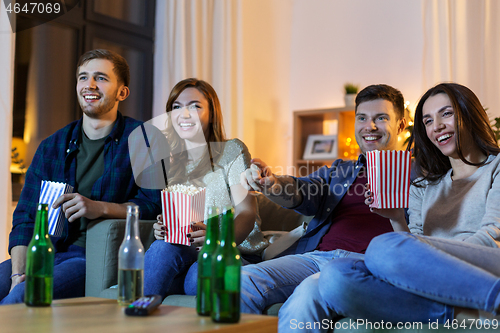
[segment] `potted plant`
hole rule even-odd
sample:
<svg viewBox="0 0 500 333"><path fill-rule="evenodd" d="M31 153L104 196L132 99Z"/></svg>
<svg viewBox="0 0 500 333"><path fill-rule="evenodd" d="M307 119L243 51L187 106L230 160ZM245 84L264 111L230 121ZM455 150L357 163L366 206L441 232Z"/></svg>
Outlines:
<svg viewBox="0 0 500 333"><path fill-rule="evenodd" d="M359 86L355 84L351 83L345 83L344 86L345 95L344 97L346 106L354 106L355 104L355 98L358 92L359 88Z"/></svg>

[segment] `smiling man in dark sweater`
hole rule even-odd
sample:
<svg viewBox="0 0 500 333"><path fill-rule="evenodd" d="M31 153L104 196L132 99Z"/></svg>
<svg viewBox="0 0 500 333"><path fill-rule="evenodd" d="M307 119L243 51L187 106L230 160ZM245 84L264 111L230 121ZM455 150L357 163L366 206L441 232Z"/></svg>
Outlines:
<svg viewBox="0 0 500 333"><path fill-rule="evenodd" d="M106 50L93 50L82 55L77 66L77 97L83 112L83 117L61 129L43 141L38 148L26 175L26 181L13 217L13 225L9 240L9 252L12 258L0 264L0 304L23 303L27 246L33 234L34 224L42 180L65 183L74 187L75 192L61 195L54 203L53 208L61 207L68 222L61 237L51 237L56 249L53 282L53 299L84 296L86 263L85 256L86 233L88 220L103 218L125 218L128 204L133 203L140 207L141 218L154 219L161 210L159 191L142 189L136 185L131 168L128 146L128 136L141 122L121 115L118 111L118 104L129 96L129 67L125 59L116 53Z"/></svg>
<svg viewBox="0 0 500 333"><path fill-rule="evenodd" d="M355 124L355 137L362 153L356 161L335 161L331 167L323 167L309 176L298 178L290 176L277 176L271 173L264 162L254 158L252 166L241 175L242 184L249 190L260 191L276 203L308 216L314 215L304 235L277 258L254 265L247 265L242 268L242 279L241 304L242 312L253 313L261 313L267 307L275 303L285 302L300 284L315 283L310 279L304 280L314 274L320 272L322 267L332 259L350 256L358 256L365 251L372 238L383 233L393 231L389 220L370 212L369 207L365 204L364 189L367 182L365 152L373 150L397 150L397 137L405 128L406 122L404 118L404 100L400 91L387 85L371 85L362 90L356 97ZM287 302L280 310L280 323L282 316L286 316ZM308 311L315 311L309 308L303 310L306 317ZM303 292L307 294L307 284Z"/></svg>

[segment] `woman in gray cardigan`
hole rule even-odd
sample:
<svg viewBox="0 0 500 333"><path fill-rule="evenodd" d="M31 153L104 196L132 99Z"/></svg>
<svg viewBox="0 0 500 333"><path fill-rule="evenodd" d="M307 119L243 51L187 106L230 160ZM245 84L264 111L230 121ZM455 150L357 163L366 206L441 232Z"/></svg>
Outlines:
<svg viewBox="0 0 500 333"><path fill-rule="evenodd" d="M368 320L372 322L415 322L449 324L471 324L460 319L463 314L473 312L476 317L491 318L500 312L500 161L499 148L485 111L475 94L469 88L453 83L443 83L432 88L423 95L416 109L413 135L415 166L420 177L412 184L410 192L409 225L405 221L403 209L371 209L376 213L391 219L395 232L384 234L373 239L366 252L364 260L348 259L335 260L320 273L317 283L321 300L314 300L314 306L322 308L329 317L343 316ZM366 204L372 204L372 194L367 190ZM499 320L495 319L488 324L499 326Z"/></svg>

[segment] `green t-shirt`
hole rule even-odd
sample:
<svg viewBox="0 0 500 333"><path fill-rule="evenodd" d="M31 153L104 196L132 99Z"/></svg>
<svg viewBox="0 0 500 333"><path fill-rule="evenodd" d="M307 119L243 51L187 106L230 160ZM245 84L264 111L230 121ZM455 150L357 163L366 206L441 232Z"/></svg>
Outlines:
<svg viewBox="0 0 500 333"><path fill-rule="evenodd" d="M78 193L90 199L91 199L92 188L97 179L101 177L104 171L104 145L106 137L102 138L103 139L92 140L87 137L82 128L81 138L82 138L76 158L76 180L75 193ZM80 218L79 221L75 221L69 224L69 237L68 242L82 247L86 247L86 233L89 220L86 218Z"/></svg>

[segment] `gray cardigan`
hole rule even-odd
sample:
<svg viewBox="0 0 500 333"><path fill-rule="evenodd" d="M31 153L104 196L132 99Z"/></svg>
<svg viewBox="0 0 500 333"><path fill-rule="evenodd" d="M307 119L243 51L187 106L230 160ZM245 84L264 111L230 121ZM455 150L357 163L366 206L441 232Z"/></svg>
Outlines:
<svg viewBox="0 0 500 333"><path fill-rule="evenodd" d="M424 187L411 186L410 192L409 211L410 220L409 227L411 232L415 234L458 240L496 248L500 247L500 175L500 156L489 155L487 164L482 166L472 175L463 179L451 180L451 168L446 175L436 183L421 182Z"/></svg>

